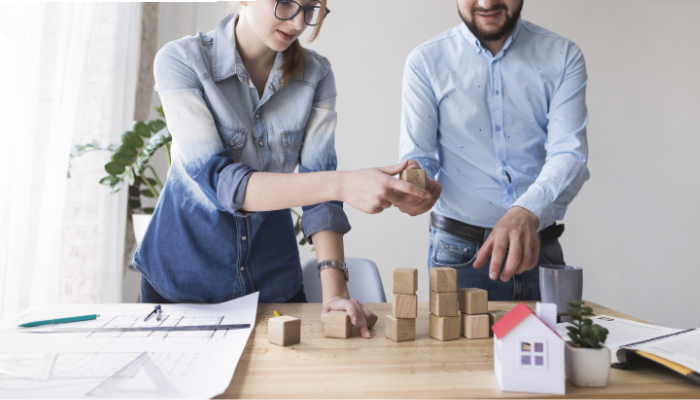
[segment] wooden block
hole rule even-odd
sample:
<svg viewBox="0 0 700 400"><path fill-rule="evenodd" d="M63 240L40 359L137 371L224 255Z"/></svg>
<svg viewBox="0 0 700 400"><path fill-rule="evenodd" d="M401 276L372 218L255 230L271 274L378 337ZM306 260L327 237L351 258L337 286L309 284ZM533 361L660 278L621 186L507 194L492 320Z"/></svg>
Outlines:
<svg viewBox="0 0 700 400"><path fill-rule="evenodd" d="M460 335L460 316L448 317L440 317L430 313L430 337L443 341L458 339Z"/></svg>
<svg viewBox="0 0 700 400"><path fill-rule="evenodd" d="M416 319L401 319L388 315L386 317L386 337L394 341L398 342L411 340L415 340L416 323Z"/></svg>
<svg viewBox="0 0 700 400"><path fill-rule="evenodd" d="M446 316L458 316L459 311L458 308L458 293L439 293L430 291L430 311L431 313L441 317Z"/></svg>
<svg viewBox="0 0 700 400"><path fill-rule="evenodd" d="M325 337L340 338L347 338L351 335L352 329L352 325L349 314L343 311L332 311L325 315Z"/></svg>
<svg viewBox="0 0 700 400"><path fill-rule="evenodd" d="M392 311L395 318L417 318L417 295L394 294L393 297Z"/></svg>
<svg viewBox="0 0 700 400"><path fill-rule="evenodd" d="M502 310L493 310L486 312L489 317L489 332L491 336L493 335L492 326L497 322L505 315L507 314L507 312Z"/></svg>
<svg viewBox="0 0 700 400"><path fill-rule="evenodd" d="M406 181L422 188L425 189L426 183L426 171L422 169L406 169L401 172L400 177L401 180Z"/></svg>
<svg viewBox="0 0 700 400"><path fill-rule="evenodd" d="M410 295L416 293L418 284L418 269L402 268L398 268L393 271L393 294L405 294Z"/></svg>
<svg viewBox="0 0 700 400"><path fill-rule="evenodd" d="M300 338L301 322L299 318L288 316L281 316L268 319L268 339L270 343L282 346L287 346L300 343Z"/></svg>
<svg viewBox="0 0 700 400"><path fill-rule="evenodd" d="M439 268L430 268L430 290L434 292L443 293L457 293L457 272L455 269L446 267L441 267Z"/></svg>
<svg viewBox="0 0 700 400"><path fill-rule="evenodd" d="M489 338L489 318L488 314L482 314L474 315L462 314L461 335L469 339L474 339Z"/></svg>
<svg viewBox="0 0 700 400"><path fill-rule="evenodd" d="M463 313L472 315L477 314L485 314L488 310L488 291L476 288L463 288L459 290L459 310Z"/></svg>

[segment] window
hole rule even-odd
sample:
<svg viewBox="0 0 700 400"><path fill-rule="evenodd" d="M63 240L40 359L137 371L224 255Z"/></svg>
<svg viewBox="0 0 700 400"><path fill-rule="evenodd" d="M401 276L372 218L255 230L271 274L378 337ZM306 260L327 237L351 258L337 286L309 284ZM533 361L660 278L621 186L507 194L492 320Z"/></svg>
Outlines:
<svg viewBox="0 0 700 400"><path fill-rule="evenodd" d="M520 366L528 368L546 368L546 347L544 342L520 341Z"/></svg>

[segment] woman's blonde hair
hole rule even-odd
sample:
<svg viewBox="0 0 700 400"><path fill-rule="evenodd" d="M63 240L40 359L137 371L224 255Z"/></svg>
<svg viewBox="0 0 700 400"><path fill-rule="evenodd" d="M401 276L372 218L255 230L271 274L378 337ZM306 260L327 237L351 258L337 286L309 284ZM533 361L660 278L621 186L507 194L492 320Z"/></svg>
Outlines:
<svg viewBox="0 0 700 400"><path fill-rule="evenodd" d="M305 50L301 45L299 39L296 39L283 53L283 62L280 68L282 73L282 86L284 86L290 81L303 72L305 57ZM315 41L319 34L325 17L327 0L320 0L320 7L317 26L315 26L308 43Z"/></svg>

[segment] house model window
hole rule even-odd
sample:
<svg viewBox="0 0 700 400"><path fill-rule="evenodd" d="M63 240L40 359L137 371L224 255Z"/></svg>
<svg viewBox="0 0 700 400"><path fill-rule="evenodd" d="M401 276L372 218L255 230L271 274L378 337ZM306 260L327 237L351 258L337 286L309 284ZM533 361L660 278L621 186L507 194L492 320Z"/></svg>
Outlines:
<svg viewBox="0 0 700 400"><path fill-rule="evenodd" d="M546 347L544 342L521 341L520 350L520 365L523 367L542 368L546 368Z"/></svg>

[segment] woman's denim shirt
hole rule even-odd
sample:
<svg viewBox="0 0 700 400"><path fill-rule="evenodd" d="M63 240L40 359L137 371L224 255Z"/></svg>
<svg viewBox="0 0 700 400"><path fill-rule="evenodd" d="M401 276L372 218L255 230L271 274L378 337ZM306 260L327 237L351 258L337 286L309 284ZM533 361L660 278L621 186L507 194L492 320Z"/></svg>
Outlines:
<svg viewBox="0 0 700 400"><path fill-rule="evenodd" d="M282 54L278 52L261 99L248 74L235 47L234 25L236 15L232 14L222 20L214 31L186 37L166 44L156 55L154 66L156 89L162 102L168 128L172 136L172 165L147 232L134 257L134 265L161 296L175 302L221 302L260 290L260 302L283 302L294 296L302 287L302 274L291 214L288 209L268 212L249 213L241 210L249 177L255 171L293 173L298 164L300 173L335 170L337 164L334 143L336 90L333 73L327 59L310 50L306 50L304 72L282 87L281 74ZM308 241L315 232L326 230L345 233L351 229L341 202L327 202L303 208L301 227Z"/></svg>

